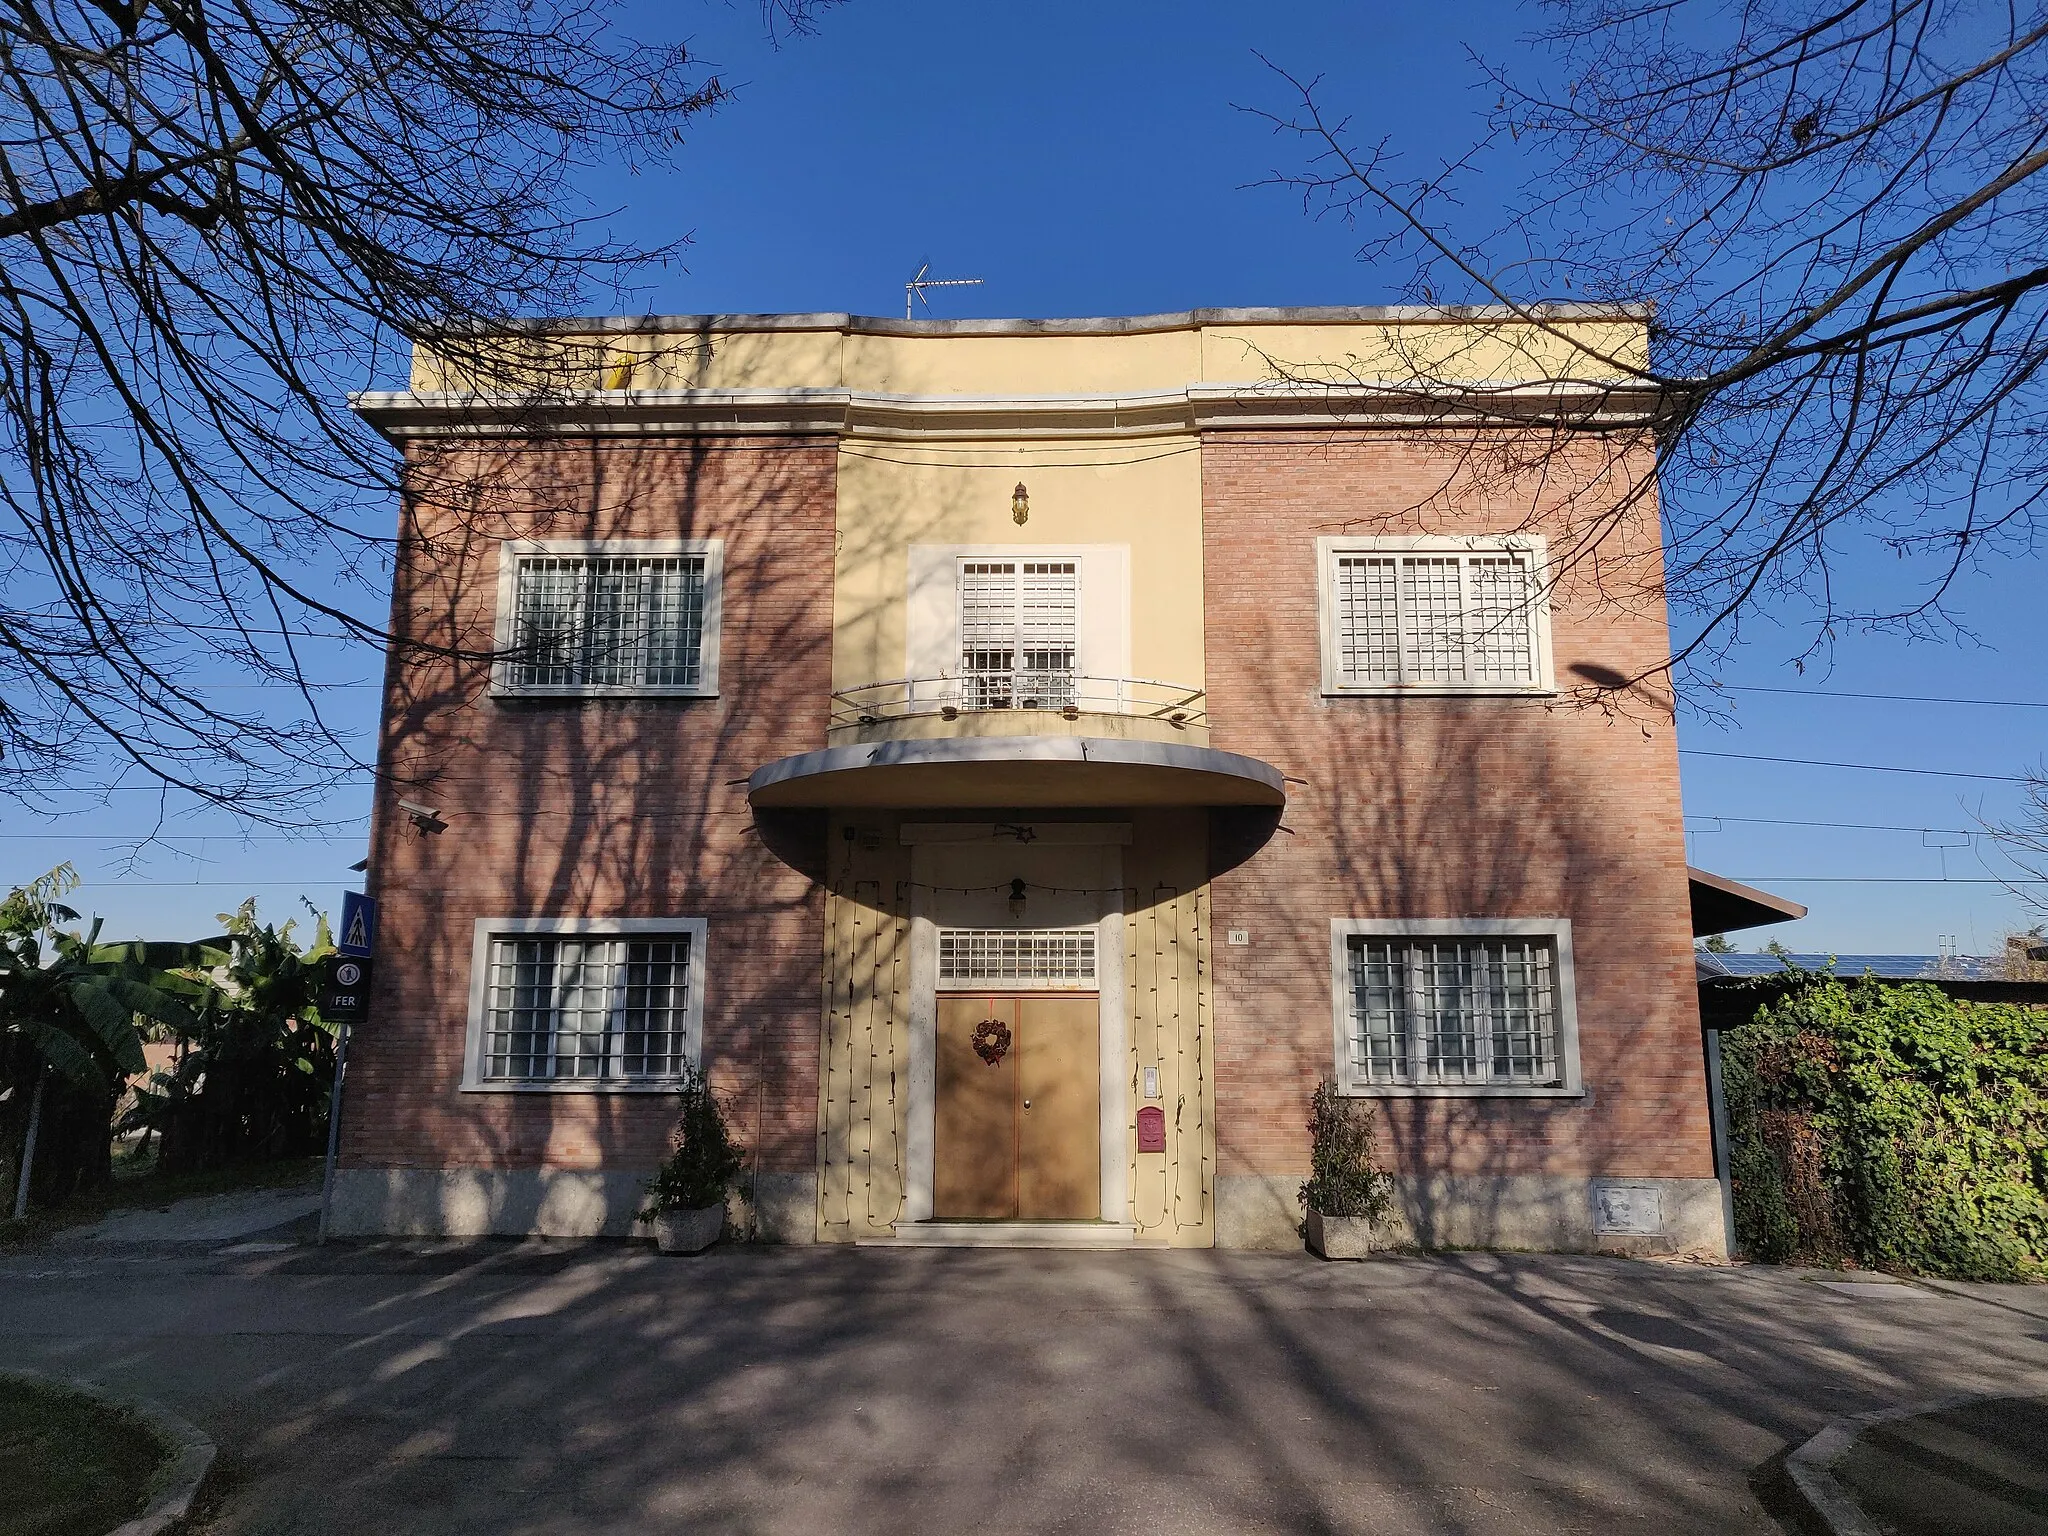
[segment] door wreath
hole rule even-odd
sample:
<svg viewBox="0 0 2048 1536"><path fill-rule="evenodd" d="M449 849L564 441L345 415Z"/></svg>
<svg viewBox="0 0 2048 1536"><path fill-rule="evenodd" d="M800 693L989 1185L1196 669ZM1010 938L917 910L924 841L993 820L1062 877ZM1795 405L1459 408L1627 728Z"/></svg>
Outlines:
<svg viewBox="0 0 2048 1536"><path fill-rule="evenodd" d="M971 1039L973 1051L989 1066L997 1065L1009 1051L1012 1043L1012 1032L1001 1019L988 1018L976 1024Z"/></svg>

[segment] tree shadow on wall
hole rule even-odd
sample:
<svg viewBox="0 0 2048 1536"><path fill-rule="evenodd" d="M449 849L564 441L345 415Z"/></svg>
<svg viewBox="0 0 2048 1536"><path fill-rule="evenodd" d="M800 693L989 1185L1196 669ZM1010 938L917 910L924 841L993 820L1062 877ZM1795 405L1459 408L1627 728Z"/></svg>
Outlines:
<svg viewBox="0 0 2048 1536"><path fill-rule="evenodd" d="M708 924L701 1055L758 1172L804 1174L815 1165L824 817L805 813L759 827L745 797L746 777L775 758L824 747L830 705L834 616L836 440L823 437L503 439L415 452L394 589L393 628L416 643L389 660L373 870L384 913L373 1022L356 1036L343 1154L349 1167L650 1169L661 1155L673 1108L665 1094L461 1093L476 920L509 917L703 917ZM491 696L503 540L716 538L724 541L718 693L711 698L512 698ZM398 796L437 807L448 831L426 836L396 809ZM945 509L905 506L887 535L907 542Z"/></svg>
<svg viewBox="0 0 2048 1536"><path fill-rule="evenodd" d="M1692 1010L1675 774L1668 807L1643 795L1669 768L1669 725L1646 726L1639 700L1609 711L1541 698L1322 698L1315 682L1288 674L1297 657L1269 641L1240 666L1296 694L1218 744L1267 758L1295 778L1281 826L1266 847L1216 881L1219 923L1250 922L1261 953L1218 951L1219 1166L1224 1174L1271 1169L1273 1122L1297 1110L1304 1168L1308 1089L1334 1071L1332 919L1570 918L1583 1097L1390 1097L1374 1100L1385 1163L1398 1174L1461 1176L1456 1223L1440 1180L1408 1180L1408 1217L1424 1246L1511 1230L1509 1175L1708 1174L1704 1083Z"/></svg>

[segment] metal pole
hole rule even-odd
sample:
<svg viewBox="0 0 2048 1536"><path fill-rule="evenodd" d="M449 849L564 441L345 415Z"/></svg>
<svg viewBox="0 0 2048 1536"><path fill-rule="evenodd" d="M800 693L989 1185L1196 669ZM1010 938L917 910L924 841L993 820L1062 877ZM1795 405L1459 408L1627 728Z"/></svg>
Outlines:
<svg viewBox="0 0 2048 1536"><path fill-rule="evenodd" d="M1723 1085L1720 1029L1707 1029L1704 1034L1715 1176L1720 1186L1726 1245L1729 1258L1737 1257L1738 1247L1734 1214L1728 1120Z"/></svg>
<svg viewBox="0 0 2048 1536"><path fill-rule="evenodd" d="M330 1120L317 1239L317 1243L324 1244L328 1237L331 1202L337 1162L339 1128L350 1025L345 1021L340 1024L337 1040L337 1054L330 1100Z"/></svg>
<svg viewBox="0 0 2048 1536"><path fill-rule="evenodd" d="M39 1061L35 1083L31 1099L27 1126L13 1210L13 1218L18 1221L25 1217L30 1189L30 1180L39 1128L39 1122L48 1070L47 1065Z"/></svg>

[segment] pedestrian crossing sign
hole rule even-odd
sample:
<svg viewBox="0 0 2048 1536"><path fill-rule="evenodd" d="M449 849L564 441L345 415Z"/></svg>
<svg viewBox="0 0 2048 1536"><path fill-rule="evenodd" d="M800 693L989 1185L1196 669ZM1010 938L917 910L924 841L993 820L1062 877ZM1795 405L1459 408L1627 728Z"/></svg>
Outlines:
<svg viewBox="0 0 2048 1536"><path fill-rule="evenodd" d="M357 892L343 892L340 927L335 948L342 954L369 958L373 953L377 919L377 902Z"/></svg>

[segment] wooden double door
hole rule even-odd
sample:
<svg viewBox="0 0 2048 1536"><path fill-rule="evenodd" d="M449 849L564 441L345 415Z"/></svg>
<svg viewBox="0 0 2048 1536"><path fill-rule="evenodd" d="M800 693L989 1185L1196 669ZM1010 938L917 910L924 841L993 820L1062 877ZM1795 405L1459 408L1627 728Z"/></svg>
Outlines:
<svg viewBox="0 0 2048 1536"><path fill-rule="evenodd" d="M940 994L937 1001L936 1095L933 1214L937 1219L1092 1220L1100 1218L1100 998L1094 993L1059 992L1012 995Z"/></svg>

